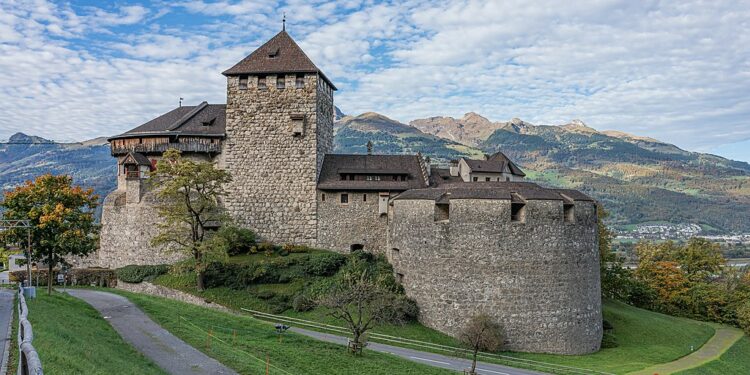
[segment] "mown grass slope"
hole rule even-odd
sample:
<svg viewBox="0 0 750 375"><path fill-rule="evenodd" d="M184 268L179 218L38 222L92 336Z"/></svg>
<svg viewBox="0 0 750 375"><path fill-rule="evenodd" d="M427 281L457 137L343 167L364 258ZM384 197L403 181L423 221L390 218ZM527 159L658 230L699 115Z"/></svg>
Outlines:
<svg viewBox="0 0 750 375"><path fill-rule="evenodd" d="M266 368L266 358L271 363L270 374L437 374L452 374L453 372L416 363L386 354L368 351L363 356L356 356L349 354L344 346L326 343L289 332L284 334L282 338L275 332L274 325L246 316L238 316L163 298L117 291L131 300L160 325L185 341L226 365L243 374L263 374ZM208 331L215 337L209 339Z"/></svg>
<svg viewBox="0 0 750 375"><path fill-rule="evenodd" d="M677 373L680 375L715 375L738 374L750 374L750 337L746 336L738 341L717 360L711 361L702 366Z"/></svg>
<svg viewBox="0 0 750 375"><path fill-rule="evenodd" d="M44 292L37 294L37 298L28 300L29 319L32 324L34 336L33 344L39 354L45 374L63 375L84 374L90 375L165 374L162 370L124 341L101 315L92 307L83 301L65 294L55 292L49 296Z"/></svg>

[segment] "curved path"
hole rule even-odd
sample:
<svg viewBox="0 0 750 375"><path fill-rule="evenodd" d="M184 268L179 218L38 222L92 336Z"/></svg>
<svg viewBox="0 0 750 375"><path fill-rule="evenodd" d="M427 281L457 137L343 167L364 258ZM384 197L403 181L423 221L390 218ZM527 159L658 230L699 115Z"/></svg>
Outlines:
<svg viewBox="0 0 750 375"><path fill-rule="evenodd" d="M91 290L78 289L66 291L72 295L82 299L99 311L102 315L125 340L167 372L176 375L203 374L237 374L237 373L184 342L158 325L126 298L115 294Z"/></svg>
<svg viewBox="0 0 750 375"><path fill-rule="evenodd" d="M735 328L720 326L717 327L714 335L702 346L697 350L692 353L672 362L657 365L635 372L630 373L629 375L652 375L656 374L661 375L670 374L700 366L710 361L717 359L736 342L745 335L742 330Z"/></svg>

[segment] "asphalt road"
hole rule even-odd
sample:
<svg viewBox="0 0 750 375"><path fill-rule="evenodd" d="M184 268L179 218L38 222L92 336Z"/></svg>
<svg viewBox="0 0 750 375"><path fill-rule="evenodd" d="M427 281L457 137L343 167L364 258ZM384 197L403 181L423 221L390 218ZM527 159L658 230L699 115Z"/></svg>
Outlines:
<svg viewBox="0 0 750 375"><path fill-rule="evenodd" d="M100 312L103 316L125 340L167 372L174 375L197 374L237 374L237 373L184 342L164 329L152 320L126 298L115 294L91 290L77 289L68 291L68 293L87 302Z"/></svg>
<svg viewBox="0 0 750 375"><path fill-rule="evenodd" d="M9 351L11 329L10 325L12 321L13 310L14 306L13 302L14 300L14 291L5 289L0 289L0 374L5 374L7 369L7 363Z"/></svg>
<svg viewBox="0 0 750 375"><path fill-rule="evenodd" d="M471 367L471 361L459 358L415 350L378 343L370 342L366 349L380 352L387 353L412 361L436 367L458 371L460 372ZM490 363L478 362L477 369L477 374L488 375L538 375L543 373L513 368ZM292 327L290 331L308 336L320 340L343 345L347 345L347 338L339 336L307 330L302 328Z"/></svg>

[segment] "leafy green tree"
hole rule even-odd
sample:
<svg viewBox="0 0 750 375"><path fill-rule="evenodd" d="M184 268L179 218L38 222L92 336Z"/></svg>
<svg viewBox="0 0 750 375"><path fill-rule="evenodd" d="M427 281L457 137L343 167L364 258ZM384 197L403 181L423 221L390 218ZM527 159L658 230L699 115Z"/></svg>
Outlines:
<svg viewBox="0 0 750 375"><path fill-rule="evenodd" d="M720 245L703 238L694 237L689 240L686 246L677 249L674 255L675 260L678 262L690 280L695 281L705 280L719 273L725 262L720 250Z"/></svg>
<svg viewBox="0 0 750 375"><path fill-rule="evenodd" d="M226 260L228 243L222 236L215 235L213 229L228 222L228 217L220 204L221 197L225 194L224 185L232 180L229 172L216 168L211 162L199 162L183 158L178 150L171 149L166 151L149 178L150 185L155 188L159 203L157 208L162 221L158 224L159 232L150 242L155 246L166 246L170 250L185 254L191 259L197 278L197 290L204 290L204 273L210 262Z"/></svg>
<svg viewBox="0 0 750 375"><path fill-rule="evenodd" d="M98 243L98 228L94 221L94 211L97 206L98 197L93 194L93 189L85 189L72 185L72 177L64 175L56 176L47 174L5 193L3 201L0 205L4 210L3 217L10 220L30 220L32 227L31 232L32 252L31 257L33 261L44 262L48 268L48 294L52 292L53 268L61 264L66 265L66 256L85 256L96 250ZM27 228L20 228L4 232L5 240L10 242L25 243L27 239Z"/></svg>
<svg viewBox="0 0 750 375"><path fill-rule="evenodd" d="M630 271L623 266L623 259L611 250L611 245L613 236L609 228L605 225L604 220L609 215L601 205L597 205L600 263L601 290L603 298L608 298L626 301L631 293L632 285L632 276Z"/></svg>

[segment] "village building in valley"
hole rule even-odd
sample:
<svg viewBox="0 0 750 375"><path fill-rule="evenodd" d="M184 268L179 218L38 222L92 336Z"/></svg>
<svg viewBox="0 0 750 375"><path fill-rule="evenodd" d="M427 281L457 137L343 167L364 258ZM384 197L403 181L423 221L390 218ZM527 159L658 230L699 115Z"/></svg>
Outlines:
<svg viewBox="0 0 750 375"><path fill-rule="evenodd" d="M372 150L364 155L333 154L335 85L308 57L286 31L282 31L227 71L227 104L201 104L178 107L138 127L110 139L112 155L118 159L118 188L104 199L100 248L94 259L100 266L113 268L131 264L155 264L176 261L175 255L149 245L159 219L154 203L155 197L146 183L147 172L154 168L161 154L169 148L180 149L185 157L213 162L233 175L223 203L236 224L254 230L261 239L278 243L302 244L345 253L360 250L386 255L409 296L419 303L421 321L427 326L455 335L474 314L487 313L504 327L505 347L510 350L584 355L599 350L602 333L596 202L575 190L548 189L524 180L524 172L501 152L480 160L460 159L447 168L434 167L421 155L381 155Z"/></svg>

